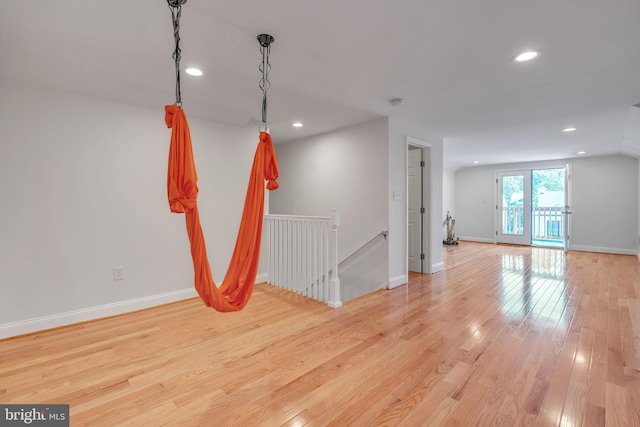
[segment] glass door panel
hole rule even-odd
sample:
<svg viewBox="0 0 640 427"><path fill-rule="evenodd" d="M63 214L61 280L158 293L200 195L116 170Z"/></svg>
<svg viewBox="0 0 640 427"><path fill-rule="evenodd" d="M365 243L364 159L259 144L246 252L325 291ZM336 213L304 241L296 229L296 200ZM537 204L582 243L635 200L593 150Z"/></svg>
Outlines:
<svg viewBox="0 0 640 427"><path fill-rule="evenodd" d="M566 177L565 168L552 168L548 169L538 169L532 170L532 244L538 246L562 248L564 244L566 227L564 215L566 204Z"/></svg>
<svg viewBox="0 0 640 427"><path fill-rule="evenodd" d="M498 205L497 203L498 214L497 241L500 243L506 243L527 245L531 245L531 171L507 171L498 173L497 183L498 187Z"/></svg>

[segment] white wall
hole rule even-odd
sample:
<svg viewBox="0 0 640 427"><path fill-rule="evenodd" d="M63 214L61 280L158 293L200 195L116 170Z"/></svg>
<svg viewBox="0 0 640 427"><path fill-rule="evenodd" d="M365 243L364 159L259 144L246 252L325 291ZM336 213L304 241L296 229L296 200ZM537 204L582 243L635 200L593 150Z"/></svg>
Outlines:
<svg viewBox="0 0 640 427"><path fill-rule="evenodd" d="M270 195L270 213L321 216L328 216L333 208L337 208L342 218L339 233L339 259L343 260L381 231L387 229L388 218L386 194L387 182L387 144L388 126L387 119L381 119L312 137L276 145L280 170L279 189ZM382 284L386 284L386 277L382 277ZM386 276L386 267L381 275Z"/></svg>
<svg viewBox="0 0 640 427"><path fill-rule="evenodd" d="M567 163L572 165L572 188L571 249L577 250L634 254L637 252L638 218L639 213L638 162L635 158L620 155L577 158L555 161L524 163L465 168L456 172L456 228L459 236L466 239L484 241L494 241L495 181L495 172L499 170L560 167Z"/></svg>
<svg viewBox="0 0 640 427"><path fill-rule="evenodd" d="M573 201L571 229L572 239L571 248L576 250L634 253L637 245L638 190L635 186L638 181L638 167L637 160L626 156L603 156L572 160L573 185L572 190Z"/></svg>
<svg viewBox="0 0 640 427"><path fill-rule="evenodd" d="M430 271L434 272L443 269L441 232L443 201L443 144L442 139L423 130L401 123L393 119L389 119L389 152L388 156L389 170L387 201L389 201L389 270L390 286L406 283L407 279L407 184L407 137L413 138L431 144L430 153L429 177L431 184L429 205L430 209L428 222L431 239L431 244L429 250L429 263ZM393 200L392 193L399 190L401 196L401 200Z"/></svg>
<svg viewBox="0 0 640 427"><path fill-rule="evenodd" d="M164 106L151 110L94 98L45 89L2 80L0 84L0 133L2 137L0 148L0 198L4 204L0 214L0 337L18 334L144 307L196 295L193 289L193 274L184 216L170 213L166 193L166 174L170 131L164 123ZM215 280L222 279L232 252L257 139L255 127L241 128L215 124L193 119L190 124L199 176L201 217ZM125 281L113 281L113 266L125 266Z"/></svg>

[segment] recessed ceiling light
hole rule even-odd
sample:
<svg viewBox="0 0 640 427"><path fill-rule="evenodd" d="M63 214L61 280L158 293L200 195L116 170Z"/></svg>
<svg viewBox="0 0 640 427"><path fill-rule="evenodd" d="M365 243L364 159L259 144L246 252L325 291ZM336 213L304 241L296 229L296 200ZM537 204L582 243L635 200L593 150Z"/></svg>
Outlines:
<svg viewBox="0 0 640 427"><path fill-rule="evenodd" d="M586 151L581 151L577 152L578 155L582 155L586 154Z"/></svg>
<svg viewBox="0 0 640 427"><path fill-rule="evenodd" d="M196 76L196 77L204 75L203 74L203 73L200 69L192 67L188 67L190 68L186 68L185 71L186 73L192 76Z"/></svg>
<svg viewBox="0 0 640 427"><path fill-rule="evenodd" d="M476 160L476 161L471 162L474 164L479 164L479 161Z"/></svg>
<svg viewBox="0 0 640 427"><path fill-rule="evenodd" d="M529 61L537 57L540 53L540 51L527 51L522 53L521 53L514 57L513 56L513 61L518 62L524 62Z"/></svg>
<svg viewBox="0 0 640 427"><path fill-rule="evenodd" d="M573 132L577 130L577 128L573 127L569 127L564 129L563 128L562 132Z"/></svg>
<svg viewBox="0 0 640 427"><path fill-rule="evenodd" d="M301 122L295 122L291 125L294 127L302 127L305 125Z"/></svg>
<svg viewBox="0 0 640 427"><path fill-rule="evenodd" d="M391 100L390 103L393 107L399 107L404 105L405 101L404 99L400 98L395 98Z"/></svg>

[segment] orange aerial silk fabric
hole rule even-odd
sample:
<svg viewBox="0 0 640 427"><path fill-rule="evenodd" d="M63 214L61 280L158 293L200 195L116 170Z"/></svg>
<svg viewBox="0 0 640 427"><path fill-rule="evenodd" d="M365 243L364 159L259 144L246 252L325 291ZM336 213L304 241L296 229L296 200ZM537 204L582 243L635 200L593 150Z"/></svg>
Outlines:
<svg viewBox="0 0 640 427"><path fill-rule="evenodd" d="M195 287L198 293L207 306L221 312L238 311L245 307L251 296L258 271L263 221L265 179L269 190L277 189L278 165L270 134L260 131L258 146L256 150L246 195L244 209L234 250L229 267L222 284L219 289L213 281L197 206L198 185L189 129L184 111L178 105L167 105L165 109L165 120L168 127L172 129L169 157L167 186L170 209L175 213L185 213L186 223L195 273Z"/></svg>

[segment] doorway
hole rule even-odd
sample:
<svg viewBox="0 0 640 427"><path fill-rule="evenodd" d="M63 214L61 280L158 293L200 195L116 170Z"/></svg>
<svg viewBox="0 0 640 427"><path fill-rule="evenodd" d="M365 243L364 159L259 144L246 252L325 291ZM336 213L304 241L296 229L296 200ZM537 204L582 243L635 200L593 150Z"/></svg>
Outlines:
<svg viewBox="0 0 640 427"><path fill-rule="evenodd" d="M544 169L532 169L498 172L496 180L497 188L497 209L496 242L503 243L562 248L568 249L569 229L569 200L570 194L569 187L569 165L564 167Z"/></svg>
<svg viewBox="0 0 640 427"><path fill-rule="evenodd" d="M408 149L407 158L407 177L408 199L407 218L408 270L413 272L424 273L424 258L422 232L424 225L424 209L422 193L423 186L424 164L422 148L410 145Z"/></svg>
<svg viewBox="0 0 640 427"><path fill-rule="evenodd" d="M431 144L407 137L407 242L407 270L419 273L432 273L430 250L431 232L430 224L431 166Z"/></svg>
<svg viewBox="0 0 640 427"><path fill-rule="evenodd" d="M568 206L566 186L566 168L557 168L553 169L540 169L532 170L532 240L531 245L538 246L564 248L568 234L567 229L567 218L565 214Z"/></svg>

